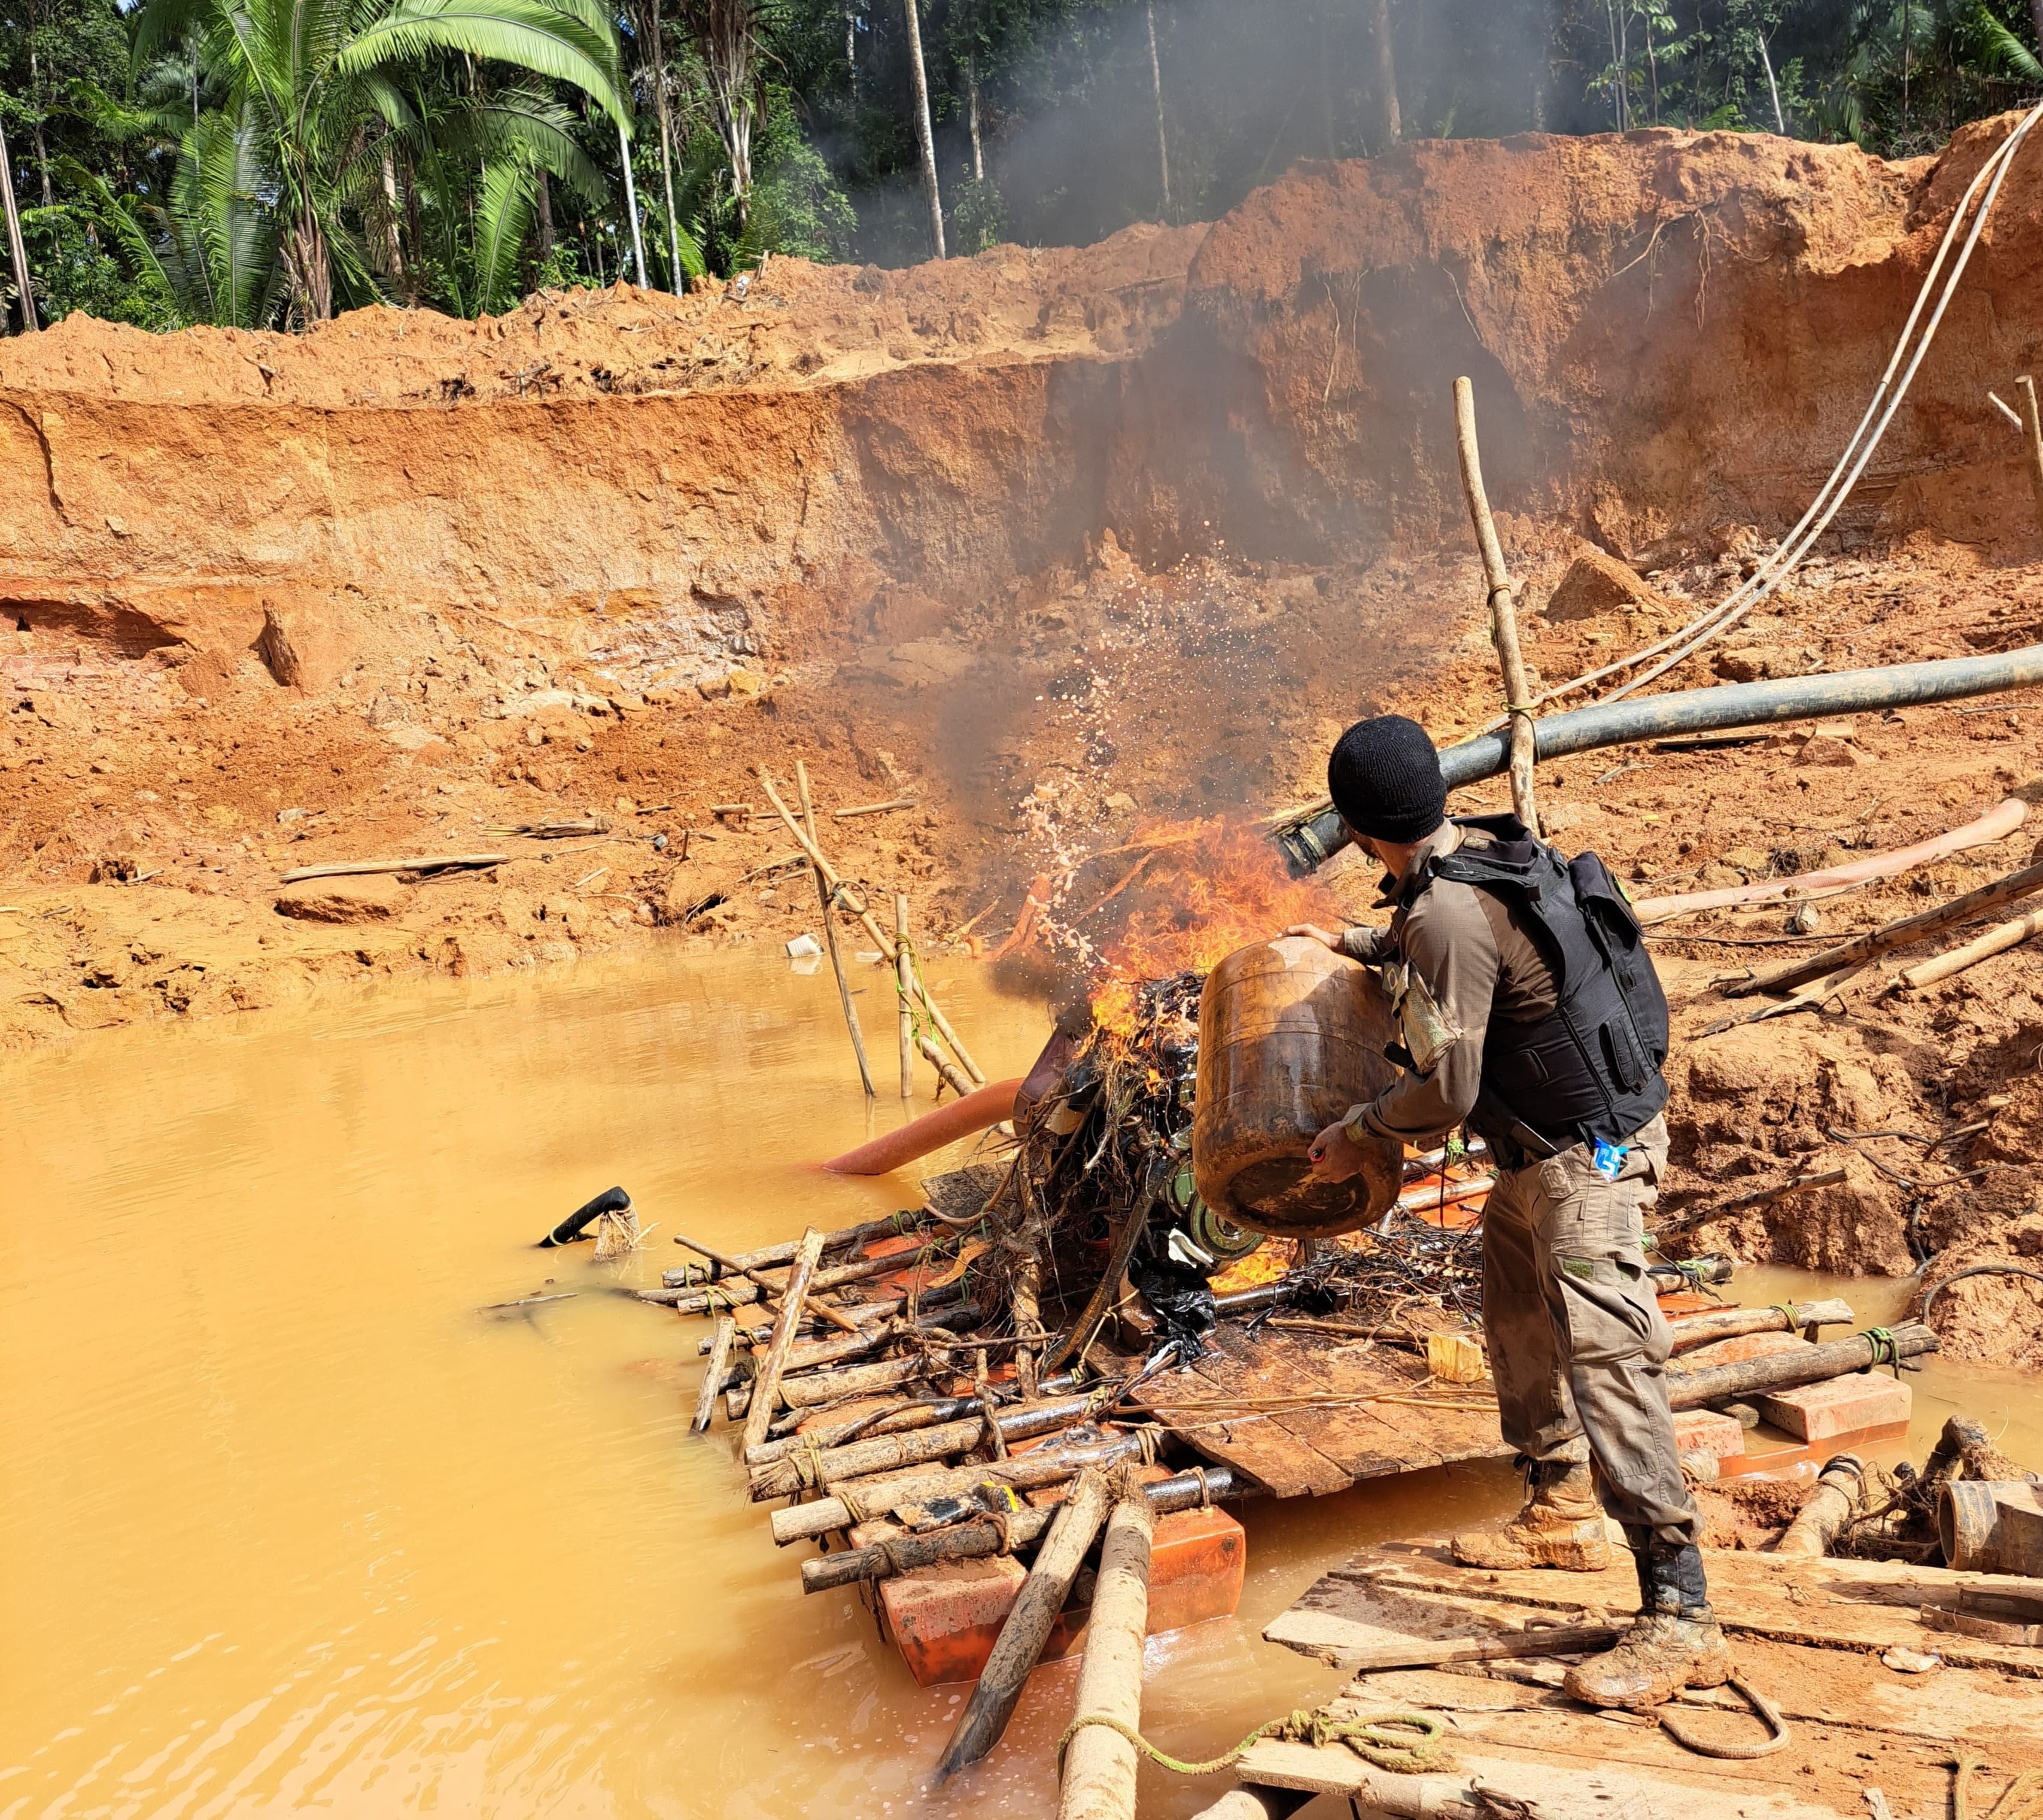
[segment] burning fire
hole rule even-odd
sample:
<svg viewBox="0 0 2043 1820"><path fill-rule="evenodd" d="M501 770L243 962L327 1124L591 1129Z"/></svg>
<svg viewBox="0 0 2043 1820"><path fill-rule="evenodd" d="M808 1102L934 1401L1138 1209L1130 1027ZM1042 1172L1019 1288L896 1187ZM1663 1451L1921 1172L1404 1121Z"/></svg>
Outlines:
<svg viewBox="0 0 2043 1820"><path fill-rule="evenodd" d="M1044 932L1052 942L1086 966L1096 1024L1110 1034L1128 1036L1136 1028L1136 990L1142 983L1190 971L1205 972L1232 952L1304 921L1334 929L1343 919L1328 893L1315 882L1291 879L1274 844L1255 827L1220 817L1186 823L1147 825L1117 854L1129 861L1118 876L1109 871L1103 887L1092 861L1068 876L1060 904L1043 914Z"/></svg>

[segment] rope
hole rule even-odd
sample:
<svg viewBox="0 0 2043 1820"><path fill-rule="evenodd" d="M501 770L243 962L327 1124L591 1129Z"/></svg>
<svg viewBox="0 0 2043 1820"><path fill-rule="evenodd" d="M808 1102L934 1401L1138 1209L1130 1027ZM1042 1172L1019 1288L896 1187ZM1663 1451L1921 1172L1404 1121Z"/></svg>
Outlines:
<svg viewBox="0 0 2043 1820"><path fill-rule="evenodd" d="M1861 1336L1869 1339L1871 1349L1871 1356L1867 1364L1860 1369L1861 1374L1869 1374L1884 1364L1891 1366L1898 1381L1899 1376L1901 1358L1895 1338L1891 1330L1884 1327L1872 1327L1864 1331Z"/></svg>
<svg viewBox="0 0 2043 1820"><path fill-rule="evenodd" d="M859 1497L846 1487L840 1486L832 1493L845 1509L849 1525L855 1527L869 1521L870 1514L863 1505Z"/></svg>
<svg viewBox="0 0 2043 1820"><path fill-rule="evenodd" d="M1213 1501L1206 1469L1203 1466L1194 1466L1188 1469L1197 1480L1199 1486L1199 1508L1202 1509L1212 1508Z"/></svg>
<svg viewBox="0 0 2043 1820"><path fill-rule="evenodd" d="M1194 1777L1212 1774L1232 1764L1264 1738L1306 1742L1316 1748L1340 1743L1376 1767L1402 1774L1447 1767L1447 1758L1436 1749L1446 1726L1439 1718L1417 1713L1385 1713L1353 1720L1336 1719L1320 1710L1299 1709L1255 1729L1221 1757L1193 1763L1172 1757L1149 1742L1135 1727L1112 1715L1086 1714L1072 1720L1059 1741L1057 1759L1060 1781L1067 1746L1076 1733L1087 1726L1102 1726L1118 1734L1152 1761L1175 1773Z"/></svg>

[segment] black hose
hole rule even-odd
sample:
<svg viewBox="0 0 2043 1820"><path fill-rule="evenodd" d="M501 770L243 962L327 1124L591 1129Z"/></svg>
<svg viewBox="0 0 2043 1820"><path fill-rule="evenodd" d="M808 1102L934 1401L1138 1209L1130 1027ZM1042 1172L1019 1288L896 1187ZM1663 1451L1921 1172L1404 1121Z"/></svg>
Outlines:
<svg viewBox="0 0 2043 1820"><path fill-rule="evenodd" d="M628 1194L620 1186L614 1186L597 1195L554 1227L538 1243L538 1248L550 1248L565 1245L579 1238L586 1227L604 1213L623 1213L632 1205Z"/></svg>
<svg viewBox="0 0 2043 1820"><path fill-rule="evenodd" d="M1682 734L1708 732L1955 699L2043 683L2043 644L1999 653L1698 689L1620 700L1547 716L1534 722L1535 758L1546 762L1587 751ZM1294 876L1309 874L1348 843L1351 838L1337 812L1330 807L1277 833ZM1441 771L1451 790L1500 775L1508 766L1508 731L1498 731L1459 743L1440 752Z"/></svg>
<svg viewBox="0 0 2043 1820"><path fill-rule="evenodd" d="M1926 1294L1919 1319L1927 1325L1931 1308L1938 1296L1951 1285L1966 1278L1984 1274L2018 1275L2043 1282L2043 1270L2011 1263L1995 1263L1979 1265L1957 1272L1938 1282Z"/></svg>

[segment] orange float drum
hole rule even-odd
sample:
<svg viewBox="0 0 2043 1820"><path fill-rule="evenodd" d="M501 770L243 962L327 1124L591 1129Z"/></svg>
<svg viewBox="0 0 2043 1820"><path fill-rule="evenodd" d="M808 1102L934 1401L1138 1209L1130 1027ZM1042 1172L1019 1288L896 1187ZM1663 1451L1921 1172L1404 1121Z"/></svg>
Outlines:
<svg viewBox="0 0 2043 1820"><path fill-rule="evenodd" d="M1389 1005L1374 972L1308 938L1285 937L1257 944L1228 956L1207 977L1201 1002L1193 1163L1198 1192L1215 1213L1250 1230L1288 1238L1324 1238L1359 1228L1386 1212L1401 1189L1401 1147L1386 1139L1369 1145L1362 1174L1343 1182L1320 1182L1312 1177L1307 1152L1320 1131L1378 1094L1396 1076L1384 1051L1396 1030Z"/></svg>

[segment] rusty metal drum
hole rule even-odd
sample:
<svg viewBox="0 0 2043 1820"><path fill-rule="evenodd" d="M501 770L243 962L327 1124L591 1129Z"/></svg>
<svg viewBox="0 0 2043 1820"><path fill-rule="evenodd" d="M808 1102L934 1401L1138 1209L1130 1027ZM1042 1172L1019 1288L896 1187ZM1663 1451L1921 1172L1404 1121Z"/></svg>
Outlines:
<svg viewBox="0 0 2043 1820"><path fill-rule="evenodd" d="M1192 1164L1199 1194L1217 1214L1250 1230L1288 1238L1322 1238L1356 1229L1386 1212L1401 1189L1402 1147L1386 1139L1368 1146L1363 1171L1345 1182L1319 1182L1312 1176L1307 1151L1319 1132L1389 1086L1396 1072L1383 1052L1395 1033L1390 1006L1374 972L1308 938L1285 937L1254 944L1231 954L1208 975L1202 998Z"/></svg>

